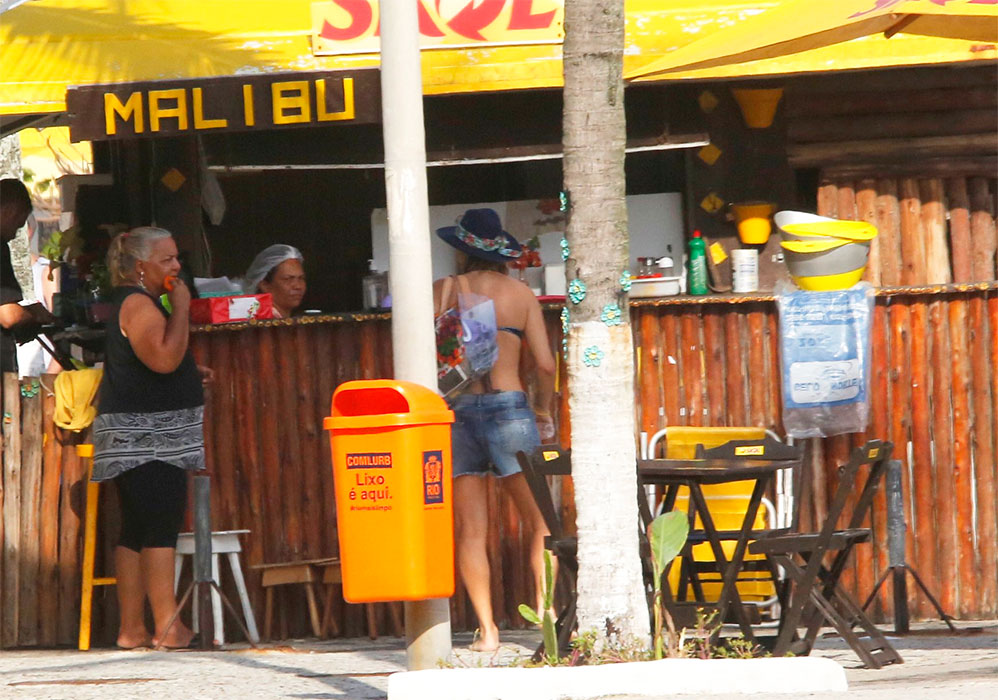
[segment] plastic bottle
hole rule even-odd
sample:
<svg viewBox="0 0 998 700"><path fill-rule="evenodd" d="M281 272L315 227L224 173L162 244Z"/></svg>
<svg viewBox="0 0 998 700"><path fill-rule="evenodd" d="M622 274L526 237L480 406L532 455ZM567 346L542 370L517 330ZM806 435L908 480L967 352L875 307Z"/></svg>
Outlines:
<svg viewBox="0 0 998 700"><path fill-rule="evenodd" d="M373 258L369 262L369 274L365 276L362 280L363 302L365 310L375 310L380 308L384 299L387 294L387 275L378 271L376 267Z"/></svg>
<svg viewBox="0 0 998 700"><path fill-rule="evenodd" d="M705 242L699 230L695 230L689 242L688 281L687 287L689 295L704 295L708 294L707 275L706 248Z"/></svg>

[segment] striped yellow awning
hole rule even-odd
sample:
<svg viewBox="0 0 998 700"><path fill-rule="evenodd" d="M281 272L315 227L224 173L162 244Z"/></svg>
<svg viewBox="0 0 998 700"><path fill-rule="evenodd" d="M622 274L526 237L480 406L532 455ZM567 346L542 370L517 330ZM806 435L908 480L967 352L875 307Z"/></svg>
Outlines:
<svg viewBox="0 0 998 700"><path fill-rule="evenodd" d="M64 112L66 88L71 86L287 71L335 70L377 66L378 56L367 45L339 47L321 36L314 18L326 16L334 29L348 27L355 18L344 13L343 6L367 2L376 13L377 0L354 0L350 3L303 0L32 0L4 13L0 19L0 115L26 115ZM413 0L421 2L431 47L423 51L424 92L433 94L557 87L562 81L560 23L563 0L505 0L497 14L483 11L500 5L473 0ZM626 71L632 72L666 57L674 50L781 4L780 0L627 0ZM889 66L947 63L995 58L995 54L975 50L971 42L900 35L889 41L873 39L772 60L754 62L750 68L725 66L692 72L670 73L666 79L729 77L739 75L769 75ZM531 27L524 44L514 26ZM439 38L460 24L463 36Z"/></svg>

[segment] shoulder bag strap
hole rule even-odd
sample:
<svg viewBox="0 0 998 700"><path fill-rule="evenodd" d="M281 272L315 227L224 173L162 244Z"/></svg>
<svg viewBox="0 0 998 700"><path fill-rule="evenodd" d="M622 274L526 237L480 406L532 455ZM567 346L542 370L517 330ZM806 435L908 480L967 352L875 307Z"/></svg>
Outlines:
<svg viewBox="0 0 998 700"><path fill-rule="evenodd" d="M437 317L453 305L449 303L454 284L454 276L448 276L444 281L441 290L440 299L438 306L435 310L435 314Z"/></svg>

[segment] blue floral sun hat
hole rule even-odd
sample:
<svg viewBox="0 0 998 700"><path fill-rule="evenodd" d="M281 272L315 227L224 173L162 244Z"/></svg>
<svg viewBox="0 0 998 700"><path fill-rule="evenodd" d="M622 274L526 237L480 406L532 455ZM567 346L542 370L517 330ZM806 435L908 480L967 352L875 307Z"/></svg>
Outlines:
<svg viewBox="0 0 998 700"><path fill-rule="evenodd" d="M457 220L456 225L437 229L436 233L443 240L459 250L469 255L494 262L508 262L519 258L522 254L521 244L511 235L502 229L500 217L492 208L469 209Z"/></svg>

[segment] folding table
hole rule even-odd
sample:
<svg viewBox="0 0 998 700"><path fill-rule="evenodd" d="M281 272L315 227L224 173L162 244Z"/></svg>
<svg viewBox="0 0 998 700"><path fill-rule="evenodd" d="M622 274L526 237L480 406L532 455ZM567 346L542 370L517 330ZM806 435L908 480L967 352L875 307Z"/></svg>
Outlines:
<svg viewBox="0 0 998 700"><path fill-rule="evenodd" d="M717 602L711 603L701 600L696 604L703 607L717 607L723 619L730 608L745 638L753 642L755 637L735 584L743 563L749 540L758 535L753 526L764 494L778 471L794 467L800 461L789 459L652 459L638 461L638 474L643 484L666 485L665 510L673 509L679 485L689 487L691 512L691 534L686 545L687 550L699 539L709 542L714 553L718 569L722 572L722 586ZM720 532L716 528L701 487L706 484L715 484L748 480L755 481L740 530L731 532ZM735 540L736 545L730 560L725 554L721 544L722 539ZM667 606L678 613L679 608L666 587L664 591ZM698 514L703 528L694 530Z"/></svg>

